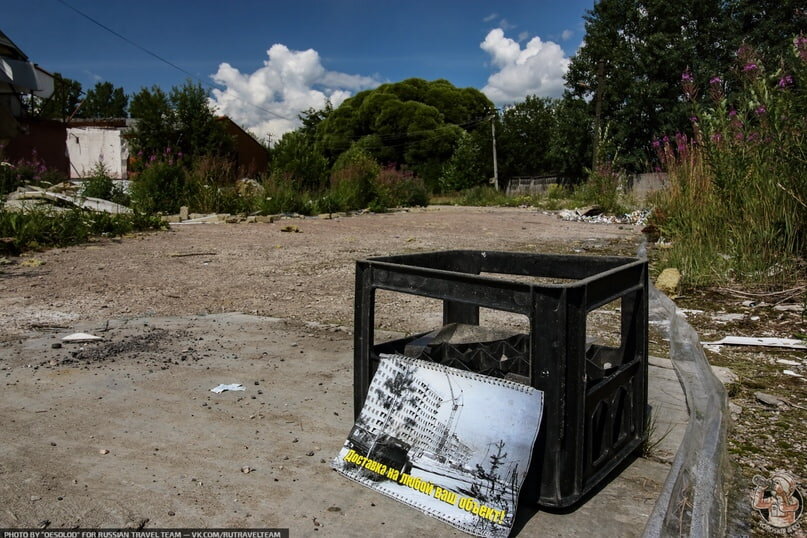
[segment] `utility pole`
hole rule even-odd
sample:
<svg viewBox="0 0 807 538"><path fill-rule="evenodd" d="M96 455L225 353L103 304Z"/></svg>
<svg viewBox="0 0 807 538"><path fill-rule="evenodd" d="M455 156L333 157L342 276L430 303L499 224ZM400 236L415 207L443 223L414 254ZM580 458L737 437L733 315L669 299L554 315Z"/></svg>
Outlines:
<svg viewBox="0 0 807 538"><path fill-rule="evenodd" d="M495 123L496 113L491 117L492 139L493 162L494 178L493 176L495 189L498 191L499 189L498 172L497 159L496 144L495 127Z"/></svg>

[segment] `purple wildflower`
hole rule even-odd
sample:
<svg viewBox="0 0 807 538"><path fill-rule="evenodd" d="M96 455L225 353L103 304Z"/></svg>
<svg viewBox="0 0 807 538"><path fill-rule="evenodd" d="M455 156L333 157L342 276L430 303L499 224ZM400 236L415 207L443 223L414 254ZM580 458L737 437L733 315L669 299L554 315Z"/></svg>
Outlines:
<svg viewBox="0 0 807 538"><path fill-rule="evenodd" d="M780 79L778 83L778 87L783 89L788 87L792 85L793 83L793 79L792 75L785 75Z"/></svg>
<svg viewBox="0 0 807 538"><path fill-rule="evenodd" d="M711 84L720 84L722 83L722 79L718 76L714 76L716 77L712 77L709 82Z"/></svg>
<svg viewBox="0 0 807 538"><path fill-rule="evenodd" d="M655 139L652 142L652 147L655 148L659 148L661 144L660 141L661 140Z"/></svg>
<svg viewBox="0 0 807 538"><path fill-rule="evenodd" d="M721 133L714 133L711 137L712 141L717 143L718 142L722 141L722 137Z"/></svg>
<svg viewBox="0 0 807 538"><path fill-rule="evenodd" d="M762 115L766 113L767 111L765 106L763 105L761 105L755 109L757 115Z"/></svg>
<svg viewBox="0 0 807 538"><path fill-rule="evenodd" d="M733 118L737 116L737 112L736 109L731 109L729 112L729 117Z"/></svg>
<svg viewBox="0 0 807 538"><path fill-rule="evenodd" d="M696 116L691 116L689 119L691 123L697 123L698 121L698 117Z"/></svg>
<svg viewBox="0 0 807 538"><path fill-rule="evenodd" d="M683 72L681 76L681 80L684 81L692 81L693 79L692 73L687 70L688 71Z"/></svg>
<svg viewBox="0 0 807 538"><path fill-rule="evenodd" d="M744 73L745 72L749 72L757 70L758 68L757 64L753 63L747 63L743 68Z"/></svg>

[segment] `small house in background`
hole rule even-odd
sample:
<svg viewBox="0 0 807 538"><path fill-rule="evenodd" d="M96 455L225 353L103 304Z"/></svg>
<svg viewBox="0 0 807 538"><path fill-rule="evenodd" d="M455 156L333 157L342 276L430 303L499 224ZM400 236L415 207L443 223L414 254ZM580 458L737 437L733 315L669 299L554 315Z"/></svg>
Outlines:
<svg viewBox="0 0 807 538"><path fill-rule="evenodd" d="M6 35L0 30L0 143L3 147L3 158L13 162L24 161L42 163L50 169L68 172L68 162L65 146L65 126L61 122L33 117L29 112L27 104L30 98L35 97L46 99L52 95L55 87L54 78L51 74L29 60L26 54Z"/></svg>
<svg viewBox="0 0 807 538"><path fill-rule="evenodd" d="M69 123L66 133L66 145L69 162L69 178L74 179L86 177L92 174L99 164L103 165L109 177L116 179L128 179L127 163L129 156L129 145L125 137L125 133L133 124L134 120L123 118L113 118L111 119L74 120Z"/></svg>
<svg viewBox="0 0 807 538"><path fill-rule="evenodd" d="M215 119L223 124L226 132L233 140L233 148L235 156L235 165L240 174L251 177L261 174L267 171L269 163L269 152L256 138L226 116L222 116Z"/></svg>

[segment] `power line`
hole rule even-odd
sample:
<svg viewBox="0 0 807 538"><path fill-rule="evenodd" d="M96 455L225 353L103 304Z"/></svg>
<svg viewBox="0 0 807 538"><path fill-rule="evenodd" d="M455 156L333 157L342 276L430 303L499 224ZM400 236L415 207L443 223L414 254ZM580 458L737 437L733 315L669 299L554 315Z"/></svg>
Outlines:
<svg viewBox="0 0 807 538"><path fill-rule="evenodd" d="M190 78L211 89L220 89L215 86L207 82L200 79L185 69L123 35L63 0L56 0L61 4L103 29L129 44L146 53L159 61L164 63L188 76ZM293 119L279 114L255 104L245 101L240 101L244 104L246 104L277 118L292 121Z"/></svg>

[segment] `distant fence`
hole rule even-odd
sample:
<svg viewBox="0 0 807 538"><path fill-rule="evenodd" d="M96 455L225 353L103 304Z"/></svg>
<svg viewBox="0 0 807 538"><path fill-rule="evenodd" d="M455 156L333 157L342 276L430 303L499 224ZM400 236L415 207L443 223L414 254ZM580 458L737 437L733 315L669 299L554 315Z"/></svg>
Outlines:
<svg viewBox="0 0 807 538"><path fill-rule="evenodd" d="M510 178L505 187L506 195L527 195L544 194L552 185L563 184L563 179L557 176L520 176ZM666 183L667 173L654 172L631 175L627 177L626 188L637 200L644 201L648 194L661 190Z"/></svg>
<svg viewBox="0 0 807 538"><path fill-rule="evenodd" d="M556 176L529 176L525 177L513 177L508 180L505 190L507 195L524 195L541 194L547 191L551 185L557 184L560 179Z"/></svg>

